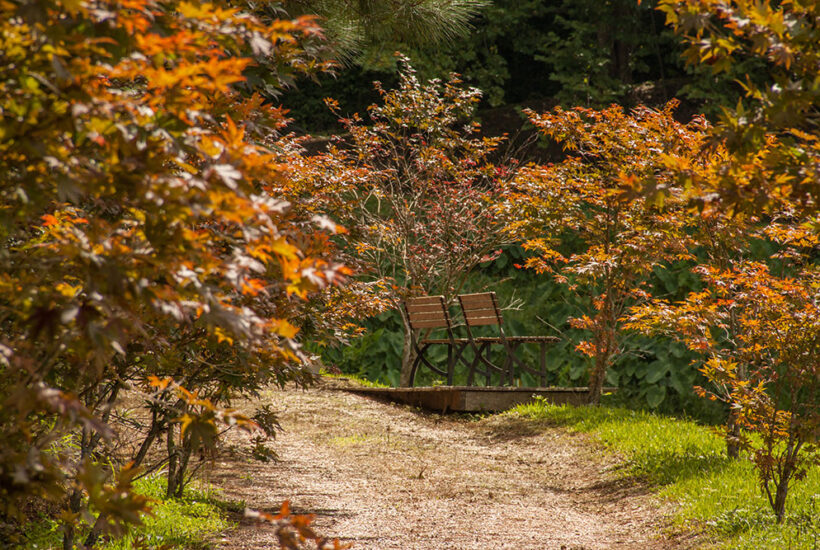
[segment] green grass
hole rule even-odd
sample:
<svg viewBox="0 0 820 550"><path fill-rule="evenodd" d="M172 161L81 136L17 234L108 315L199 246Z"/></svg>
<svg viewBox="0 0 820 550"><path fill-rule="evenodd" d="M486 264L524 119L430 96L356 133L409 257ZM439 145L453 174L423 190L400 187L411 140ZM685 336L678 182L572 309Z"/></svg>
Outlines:
<svg viewBox="0 0 820 550"><path fill-rule="evenodd" d="M379 382L375 382L353 374L335 374L322 370L320 372L321 376L329 378L346 380L365 387L380 388L389 388L390 386Z"/></svg>
<svg viewBox="0 0 820 550"><path fill-rule="evenodd" d="M230 504L220 500L217 493L212 489L188 486L182 499L164 499L165 481L161 476L143 478L135 483L136 492L154 499L151 514L144 516L142 526L134 527L124 537L106 542L96 547L102 550L130 550L138 548L203 549L212 548L207 539L212 535L230 528L234 525L227 520L225 510ZM60 548L62 536L56 521L48 519L33 524L28 534L30 542L26 548L30 550Z"/></svg>
<svg viewBox="0 0 820 550"><path fill-rule="evenodd" d="M755 473L749 460L731 460L726 457L724 440L711 429L687 420L620 408L557 406L539 401L517 407L506 414L592 434L606 446L625 458L623 474L642 478L656 486L659 495L678 504L679 508L675 519L679 528L703 530L707 546L736 549L817 550L820 546L820 468L814 467L804 480L794 485L790 492L785 523L777 525L766 498L759 489Z"/></svg>

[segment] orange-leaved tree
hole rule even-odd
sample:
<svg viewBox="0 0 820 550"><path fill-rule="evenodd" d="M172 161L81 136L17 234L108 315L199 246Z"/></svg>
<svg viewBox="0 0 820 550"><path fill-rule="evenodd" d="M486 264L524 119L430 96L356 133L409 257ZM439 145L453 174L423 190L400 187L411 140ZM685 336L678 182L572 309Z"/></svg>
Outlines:
<svg viewBox="0 0 820 550"><path fill-rule="evenodd" d="M772 265L786 263L800 288L815 277L805 266L816 250L820 154L819 126L820 88L816 85L817 61L820 50L820 2L734 0L717 3L706 0L663 0L658 7L667 14L667 21L690 43L685 55L691 65L709 64L715 72L725 71L744 58L758 58L767 61L769 78L764 83L744 82L745 95L734 109L726 109L711 133L713 146L725 147L727 154L708 170L699 172L683 169L679 171L689 197L702 211L726 220L735 220L739 214L754 218L758 236L776 242L782 248ZM721 332L720 354L733 354L749 328L742 324L743 308L724 301L726 317L710 330ZM710 261L705 280L710 285L703 297L725 294L727 281L740 274L749 282L748 263ZM653 324L656 328L671 318L685 318L690 307L703 313L698 304L687 302L637 311L636 323ZM782 292L769 303L774 310L793 300L794 288L755 267L762 295ZM753 361L734 361L731 382L723 393L724 401L732 388L747 387L750 379L765 380L768 374L755 372L760 366ZM754 399L733 399L729 417L748 418L757 406ZM780 522L790 477L786 474L784 485L777 484L774 497L767 491ZM760 339L756 353L787 357L776 340ZM802 369L801 363L817 353L809 342L811 335L806 333L805 356L793 368ZM760 394L759 399L779 399L777 384L766 382L768 395ZM782 312L784 329L794 328L793 311ZM716 380L726 378L720 369L709 369L704 372ZM762 469L761 478L766 483L773 478ZM752 317L759 312L758 304L750 304ZM789 383L801 384L807 381L796 376ZM811 383L801 395L812 395ZM792 468L781 462L784 474ZM709 354L715 353L715 347L707 347ZM807 289L804 298L812 298ZM794 332L789 339L800 337ZM730 440L741 434L734 432ZM777 430L771 433L790 433Z"/></svg>
<svg viewBox="0 0 820 550"><path fill-rule="evenodd" d="M0 87L0 250L4 258L0 270L0 410L0 512L4 526L19 522L25 501L35 495L62 503L66 549L71 547L81 524L94 524L85 545L92 545L101 533L119 533L146 508L146 500L130 491L130 483L152 443L165 434L174 495L193 454L217 435L217 421L254 427L254 422L219 406L241 391L252 391L264 382L301 378L292 302L339 279L342 269L333 259L324 233L337 230L332 223L295 208L275 193L288 183L285 171L277 168L293 160L279 132L285 122L283 111L235 91L249 68L263 64L275 71L305 71L318 67L301 46L320 34L312 19L261 21L224 2L129 0L62 1L24 0L0 3L0 64L4 77ZM144 390L152 418L132 456L121 456L110 437L116 405L125 390Z"/></svg>
<svg viewBox="0 0 820 550"><path fill-rule="evenodd" d="M757 58L767 61L769 78L764 83L742 82L746 97L733 109L725 109L713 131L714 137L725 143L732 155L721 178L700 182L704 192L700 194L702 200L722 204L725 208L744 209L753 212L769 211L773 201L785 198L811 215L817 212L820 198L820 88L817 84L817 60L820 54L820 2L733 0L725 2L706 0L661 0L658 8L667 14L667 21L690 44L684 55L691 65L710 65L716 73L726 71L744 58ZM729 169L745 163L767 145L775 136L779 140L755 171L736 178L739 171Z"/></svg>
<svg viewBox="0 0 820 550"><path fill-rule="evenodd" d="M765 264L750 262L737 262L731 269L701 268L708 289L692 293L682 302L671 304L661 301L635 309L630 326L648 331L662 331L678 337L692 349L705 355L701 370L712 384L709 388L698 388L699 394L728 403L736 423L742 430L730 434L740 447L751 450L761 485L779 522L783 521L789 487L805 475L808 466L820 464L820 450L817 445L820 415L817 405L820 398L820 370L816 358L820 350L820 302L817 295L818 275L816 268L800 269L790 276L774 276Z"/></svg>
<svg viewBox="0 0 820 550"><path fill-rule="evenodd" d="M519 173L509 191L509 207L518 214L508 228L533 254L524 265L543 273L551 273L591 303L591 312L569 320L573 326L588 331L589 337L578 345L578 350L590 357L589 402L598 403L608 369L623 351L623 317L631 306L648 298L647 285L652 269L664 262L690 258L682 193L671 166L696 164L705 138L706 122L698 117L687 124L678 123L673 117L675 103L670 103L661 111L641 107L628 114L616 106L600 111L578 108L569 112L558 108L546 114L527 113L531 121L541 133L563 145L568 157L561 163L528 167ZM561 242L569 233L577 236L583 244L583 251L568 253ZM656 190L663 190L653 195L636 196L635 190L647 180L652 180Z"/></svg>

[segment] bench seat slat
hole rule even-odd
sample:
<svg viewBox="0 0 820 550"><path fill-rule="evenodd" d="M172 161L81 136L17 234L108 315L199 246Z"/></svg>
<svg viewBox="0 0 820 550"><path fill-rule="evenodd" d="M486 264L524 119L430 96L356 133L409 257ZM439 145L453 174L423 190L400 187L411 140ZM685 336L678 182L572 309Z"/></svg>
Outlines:
<svg viewBox="0 0 820 550"><path fill-rule="evenodd" d="M559 341L560 339L556 337L546 336L509 336L505 338L509 342L542 342L546 343ZM475 340L478 343L501 343L504 341L499 337L476 337Z"/></svg>
<svg viewBox="0 0 820 550"><path fill-rule="evenodd" d="M509 341L516 342L557 342L561 340L556 337L548 336L508 336L507 339Z"/></svg>

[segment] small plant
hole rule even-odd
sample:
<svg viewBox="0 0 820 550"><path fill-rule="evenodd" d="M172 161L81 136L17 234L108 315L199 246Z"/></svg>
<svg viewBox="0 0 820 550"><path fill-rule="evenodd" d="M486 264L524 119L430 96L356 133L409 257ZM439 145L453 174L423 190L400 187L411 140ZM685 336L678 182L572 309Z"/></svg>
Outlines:
<svg viewBox="0 0 820 550"><path fill-rule="evenodd" d="M252 445L251 450L251 456L256 460L264 463L278 461L278 456L274 449L273 449L267 445L268 438L263 436L254 436L251 441Z"/></svg>
<svg viewBox="0 0 820 550"><path fill-rule="evenodd" d="M752 550L792 548L796 550L815 550L818 536L817 523L820 495L815 493L820 484L820 467L814 466L807 469L805 482L796 486L791 497L791 504L782 523L777 523L770 511L768 500L755 479L753 465L750 461L729 459L725 454L723 442L712 427L699 425L692 421L648 412L609 407L577 407L553 405L541 400L519 406L504 415L514 418L533 419L533 427L560 426L573 431L589 433L624 460L624 468L619 470L622 475L637 477L654 485L659 496L675 504L675 524L690 534L693 529L705 531L717 548Z"/></svg>
<svg viewBox="0 0 820 550"><path fill-rule="evenodd" d="M812 270L801 270L793 277L776 277L762 264L747 262L725 271L705 268L701 271L709 286L708 290L690 294L685 301L674 304L659 301L635 310L630 326L649 331L663 329L678 335L691 349L701 352L706 359L701 370L713 386L696 389L700 395L727 403L738 425L748 431L729 434L740 447L750 451L760 482L778 522L783 522L790 485L805 478L807 469L820 463L820 452L818 448L820 376L817 358L820 353L820 303L815 293L820 275ZM734 328L730 334L726 329L730 325Z"/></svg>

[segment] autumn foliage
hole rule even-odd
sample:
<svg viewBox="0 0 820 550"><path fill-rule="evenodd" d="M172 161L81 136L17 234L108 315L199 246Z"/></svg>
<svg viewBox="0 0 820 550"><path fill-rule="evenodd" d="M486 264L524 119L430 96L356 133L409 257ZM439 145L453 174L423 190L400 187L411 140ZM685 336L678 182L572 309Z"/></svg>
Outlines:
<svg viewBox="0 0 820 550"><path fill-rule="evenodd" d="M820 336L818 329L820 317L816 295L817 274L815 270L797 272L794 276L780 277L772 274L764 264L741 261L728 271L705 267L700 270L709 286L705 291L690 294L684 302L671 304L662 301L638 309L634 312L630 326L635 329L668 331L684 340L690 348L705 355L701 371L714 386L696 389L700 395L727 402L742 430L733 435L741 447L750 450L760 477L760 482L779 521L783 519L788 488L805 474L806 468L818 463L817 433L820 428L820 415L817 408L820 379L816 358Z"/></svg>
<svg viewBox="0 0 820 550"><path fill-rule="evenodd" d="M820 54L820 29L817 18L820 8L817 2L736 0L718 3L708 0L662 0L658 9L666 14L668 23L683 37L688 46L684 56L691 65L709 65L715 74L723 72L745 59L754 58L764 60L768 67L766 82L757 83L748 78L743 83L744 97L739 99L736 108L724 110L720 123L714 130L714 138L724 143L734 156L725 163L726 171L722 177L701 183L710 190L702 195L710 202L718 202L726 209L739 209L754 212L766 211L773 201L785 198L811 215L817 212L820 150L817 110L820 105L820 92L816 83L817 59ZM735 169L766 148L772 137L778 137L778 143L758 164L756 170L745 173Z"/></svg>
<svg viewBox="0 0 820 550"><path fill-rule="evenodd" d="M313 49L324 39L314 18L262 18L251 2L125 0L0 0L0 429L0 539L17 543L30 504L46 502L60 519L65 548L90 547L137 524L151 503L131 489L135 478L161 469L167 472L167 496L178 496L228 427L252 431L259 449L278 427L269 407L244 416L231 405L268 384L311 383L300 342L339 342L362 331L356 322L419 294L458 295L474 267L497 256L502 245L520 241L529 254L523 266L556 278L587 307L568 323L586 334L575 350L589 358L590 403L598 404L609 368L624 354L627 331L669 335L698 353L705 383L692 391L728 406L727 440L749 453L778 521L783 521L789 487L818 462L820 318L817 263L820 162L817 67L820 32L817 2L662 0L659 7L689 44L688 61L725 71L742 56L763 58L771 67L768 84L743 83L747 95L714 126L698 116L683 124L675 118L676 101L659 108L562 109L525 115L542 138L561 145L564 155L555 163L522 167L499 151L506 137L486 137L473 116L481 94L453 77L424 83L402 57L396 90L377 88L381 100L364 115L342 116L338 103L327 101L346 129L321 154L306 155L305 139L288 134L286 112L270 103L271 92L298 76L329 68ZM315 534L308 517L291 515L287 503L278 515L249 513L274 524L282 547L342 547ZM675 302L653 294L652 274L684 261L698 275L700 287ZM404 319L406 367L411 363L408 321ZM751 258L754 242L774 251ZM120 414L127 399L135 410Z"/></svg>
<svg viewBox="0 0 820 550"><path fill-rule="evenodd" d="M255 95L242 95L235 90L253 65L286 72L319 69L300 45L320 35L312 19L262 21L222 2L99 1L91 2L26 1L0 3L0 66L5 77L0 87L0 236L3 242L0 293L2 323L0 497L4 522L21 515L23 502L35 495L64 504L65 534L69 548L77 525L93 524L87 545L104 533L120 533L126 524L137 522L147 503L128 489L152 442L165 439L170 495L180 492L195 452L216 437L218 421L255 430L255 422L223 408L232 397L271 382L303 379L291 304L338 280L344 271L323 244L335 225L292 206L275 191L288 185L288 176L276 167L288 162L284 113ZM111 452L115 405L125 391L144 391L150 419L144 426L142 444L131 457ZM74 442L68 446L57 444L67 436ZM111 456L113 470L100 461Z"/></svg>
<svg viewBox="0 0 820 550"><path fill-rule="evenodd" d="M531 166L521 172L510 188L508 208L517 210L507 230L524 240L524 247L534 254L526 260L525 266L552 275L591 302L591 312L569 320L571 324L588 332L589 337L578 345L577 350L591 358L589 401L598 403L608 368L623 351L622 319L630 307L648 298L649 274L661 263L690 258L682 189L676 185L677 176L669 167L675 163L698 163L698 153L705 140L705 120L698 118L684 126L673 119L675 103L660 111L642 108L628 114L619 107L598 111L579 108L569 112L560 109L544 114L528 113L531 121L544 135L560 143L568 154L564 162L543 166ZM637 196L636 191L650 178L656 188L663 188L663 196ZM576 236L585 244L581 251L567 252L562 240L569 234Z"/></svg>

